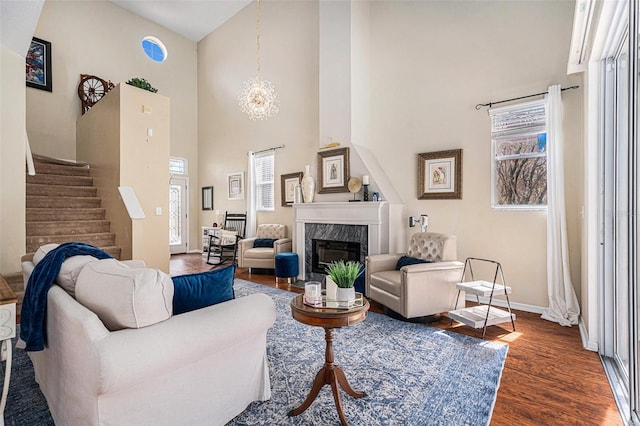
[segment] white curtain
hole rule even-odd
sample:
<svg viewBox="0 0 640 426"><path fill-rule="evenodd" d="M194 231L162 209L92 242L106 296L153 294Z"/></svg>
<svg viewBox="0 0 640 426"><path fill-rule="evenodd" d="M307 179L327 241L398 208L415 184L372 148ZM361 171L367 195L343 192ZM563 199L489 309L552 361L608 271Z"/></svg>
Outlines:
<svg viewBox="0 0 640 426"><path fill-rule="evenodd" d="M546 98L547 144L547 199L548 203L547 212L547 271L549 307L543 310L542 318L567 326L578 324L578 319L580 311L570 275L567 235L564 190L564 176L561 89L559 85L549 86Z"/></svg>
<svg viewBox="0 0 640 426"><path fill-rule="evenodd" d="M249 151L248 156L247 181L246 185L247 203L246 209L247 213L247 217L245 237L248 238L254 237L256 233L256 213L255 190L255 155L253 151Z"/></svg>

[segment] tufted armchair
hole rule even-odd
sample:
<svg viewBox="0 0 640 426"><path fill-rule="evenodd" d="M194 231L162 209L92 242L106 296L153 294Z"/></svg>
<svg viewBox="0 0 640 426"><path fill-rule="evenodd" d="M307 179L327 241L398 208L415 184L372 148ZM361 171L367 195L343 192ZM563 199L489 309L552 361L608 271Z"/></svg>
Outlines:
<svg viewBox="0 0 640 426"><path fill-rule="evenodd" d="M457 295L456 283L460 281L464 264L457 260L456 237L448 234L425 232L420 232L412 235L407 254L389 254L371 255L366 258L366 277L365 286L367 296L406 318L413 318L441 313L454 309ZM408 264L403 266L397 264L403 255L412 259L402 258L406 261L415 261L420 259L429 263ZM464 294L460 299L464 304Z"/></svg>
<svg viewBox="0 0 640 426"><path fill-rule="evenodd" d="M287 238L287 226L280 224L262 224L257 227L256 237L248 238L239 241L238 267L275 269L275 255L284 252L291 252L292 246L291 238ZM258 239L274 239L273 247L254 247L254 243Z"/></svg>

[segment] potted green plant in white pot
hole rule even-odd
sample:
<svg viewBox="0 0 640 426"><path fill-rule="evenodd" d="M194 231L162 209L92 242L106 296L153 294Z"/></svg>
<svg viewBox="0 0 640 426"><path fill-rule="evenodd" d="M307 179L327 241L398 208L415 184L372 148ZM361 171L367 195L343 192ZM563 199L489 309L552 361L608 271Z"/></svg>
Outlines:
<svg viewBox="0 0 640 426"><path fill-rule="evenodd" d="M325 271L328 275L327 280L331 279L337 287L336 294L336 300L340 306L345 306L349 307L353 305L355 298L355 291L354 286L356 280L362 272L360 262L354 261L346 261L341 260L339 261L330 263L325 269Z"/></svg>

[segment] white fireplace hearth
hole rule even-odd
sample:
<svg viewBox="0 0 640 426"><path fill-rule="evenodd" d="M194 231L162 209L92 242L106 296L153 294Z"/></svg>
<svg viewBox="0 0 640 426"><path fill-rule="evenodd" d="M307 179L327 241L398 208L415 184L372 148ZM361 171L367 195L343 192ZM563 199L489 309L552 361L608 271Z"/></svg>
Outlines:
<svg viewBox="0 0 640 426"><path fill-rule="evenodd" d="M294 225L293 234L294 250L298 255L300 274L301 279L319 279L311 272L311 240L315 238L354 242L359 242L361 246L361 262L364 262L364 257L370 254L388 253L389 247L389 203L384 202L330 202L294 204Z"/></svg>

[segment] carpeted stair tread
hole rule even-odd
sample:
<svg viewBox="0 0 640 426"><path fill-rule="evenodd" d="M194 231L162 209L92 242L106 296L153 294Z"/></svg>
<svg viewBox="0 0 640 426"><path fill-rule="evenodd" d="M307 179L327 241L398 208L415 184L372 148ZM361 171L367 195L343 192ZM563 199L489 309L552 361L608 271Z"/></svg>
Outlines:
<svg viewBox="0 0 640 426"><path fill-rule="evenodd" d="M71 166L84 167L91 167L88 163L72 160L61 159L49 157L33 153L32 156L35 164L55 164Z"/></svg>
<svg viewBox="0 0 640 426"><path fill-rule="evenodd" d="M72 207L81 208L86 208L101 207L101 199L96 197L67 197L45 196L32 196L28 195L26 198L26 208L45 208L49 207L54 208L68 208Z"/></svg>
<svg viewBox="0 0 640 426"><path fill-rule="evenodd" d="M33 176L27 174L26 181L27 183L36 184L60 185L69 186L93 186L93 178L88 176L69 176L63 175L41 174L37 174Z"/></svg>
<svg viewBox="0 0 640 426"><path fill-rule="evenodd" d="M41 236L50 235L69 235L105 233L110 231L110 221L106 220L87 220L83 221L61 221L33 222L26 222L26 231L27 235L37 235Z"/></svg>
<svg viewBox="0 0 640 426"><path fill-rule="evenodd" d="M87 243L100 248L102 247L115 246L115 235L112 233L97 233L95 234L60 235L32 236L27 236L26 241L26 252L34 252L42 245L52 243L56 243L61 244L61 243L74 241Z"/></svg>
<svg viewBox="0 0 640 426"><path fill-rule="evenodd" d="M104 220L106 216L106 209L102 208L26 208L26 221L31 222L64 221Z"/></svg>
<svg viewBox="0 0 640 426"><path fill-rule="evenodd" d="M36 174L51 174L58 175L81 176L90 176L90 168L87 166L70 165L56 164L43 163L39 162L33 162L36 170Z"/></svg>
<svg viewBox="0 0 640 426"><path fill-rule="evenodd" d="M26 195L36 195L50 196L53 194L57 196L69 196L92 197L97 197L97 188L93 186L61 185L40 184L32 183L27 183L26 188Z"/></svg>

